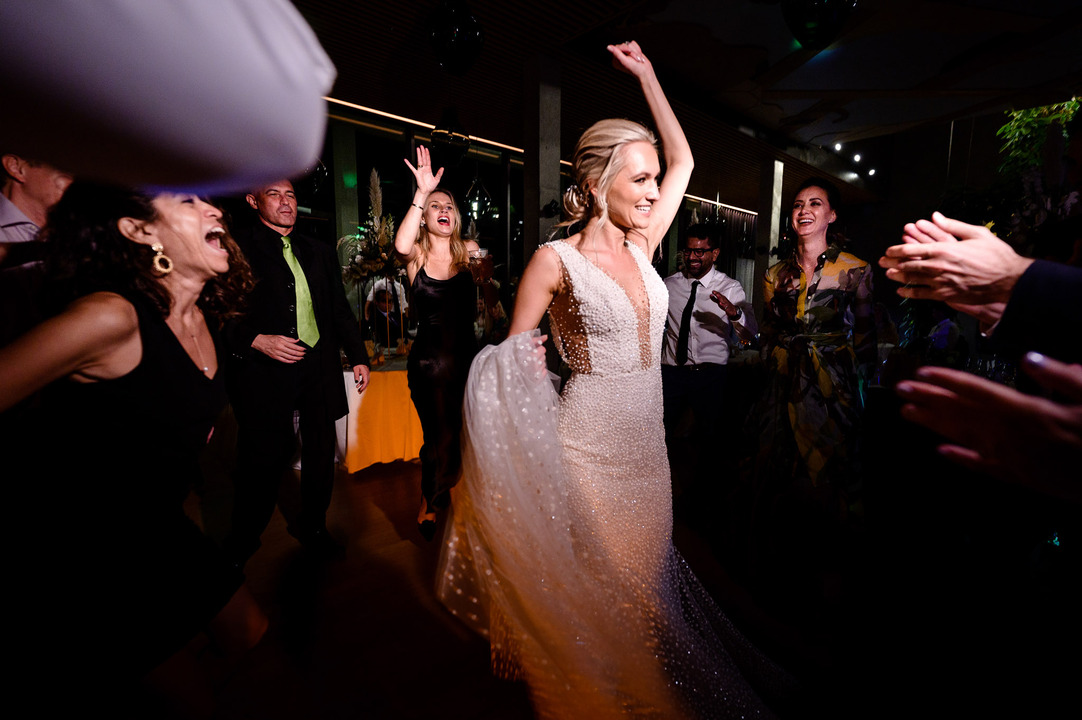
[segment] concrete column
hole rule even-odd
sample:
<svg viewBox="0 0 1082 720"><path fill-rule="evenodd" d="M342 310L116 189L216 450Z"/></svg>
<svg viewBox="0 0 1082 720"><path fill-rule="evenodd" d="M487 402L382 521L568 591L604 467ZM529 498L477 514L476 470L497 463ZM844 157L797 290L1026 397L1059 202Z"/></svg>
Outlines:
<svg viewBox="0 0 1082 720"><path fill-rule="evenodd" d="M767 252L759 252L759 248L765 248L769 251L774 251L778 248L782 219L782 192L784 173L784 163L780 160L763 163L761 176L758 221L756 227L756 251L755 255L753 304L758 318L763 317L761 278L768 268L778 259Z"/></svg>
<svg viewBox="0 0 1082 720"><path fill-rule="evenodd" d="M333 155L333 179L334 185L336 238L355 233L361 220L358 197L358 177L355 129L351 123L335 122L331 124ZM364 179L366 189L368 179L366 175Z"/></svg>
<svg viewBox="0 0 1082 720"><path fill-rule="evenodd" d="M665 238L662 243L665 249L667 260L667 267L663 277L670 275L676 271L678 262L680 227L680 212L674 219ZM686 208L689 202L685 198L682 204L682 209Z"/></svg>
<svg viewBox="0 0 1082 720"><path fill-rule="evenodd" d="M523 260L527 263L540 244L546 241L552 228L560 220L559 215L551 218L542 217L541 210L552 201L561 202L560 170L561 91L559 81L559 63L555 58L539 55L528 62L525 71L525 106L524 209L524 237Z"/></svg>

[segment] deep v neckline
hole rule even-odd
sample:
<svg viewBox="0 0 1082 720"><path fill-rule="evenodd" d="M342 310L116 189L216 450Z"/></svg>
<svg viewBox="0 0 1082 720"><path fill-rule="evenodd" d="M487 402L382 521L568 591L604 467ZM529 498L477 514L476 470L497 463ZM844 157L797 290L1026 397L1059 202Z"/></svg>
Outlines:
<svg viewBox="0 0 1082 720"><path fill-rule="evenodd" d="M589 266L593 268L615 285L619 289L629 305L636 318L640 317L640 306L636 304L628 290L610 273L592 261L577 247L571 245L565 241L561 240L566 245L577 253L585 262ZM624 244L635 263L643 302L641 307L645 308L644 316L649 319L651 308L651 304L642 267L629 242L625 240Z"/></svg>
<svg viewBox="0 0 1082 720"><path fill-rule="evenodd" d="M216 377L221 368L218 361L217 345L213 334L207 326L215 359L216 366L212 375L209 375L203 371L203 366L192 357L183 345L181 340L167 322L164 322L167 332L179 350L187 359L189 364L195 371L198 375L208 381L213 381Z"/></svg>

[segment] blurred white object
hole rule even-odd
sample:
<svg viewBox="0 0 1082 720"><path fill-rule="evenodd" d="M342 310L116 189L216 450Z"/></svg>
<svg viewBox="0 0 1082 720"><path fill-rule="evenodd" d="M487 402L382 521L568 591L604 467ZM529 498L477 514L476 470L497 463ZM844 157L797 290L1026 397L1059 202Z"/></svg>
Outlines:
<svg viewBox="0 0 1082 720"><path fill-rule="evenodd" d="M321 150L326 124L324 95L330 91L337 72L310 28L288 0L174 0L168 3L139 0L41 0L0 3L0 95L3 105L0 122L3 151L48 162L74 174L140 186L189 190L204 193L248 189L264 182L298 175L315 163Z"/></svg>

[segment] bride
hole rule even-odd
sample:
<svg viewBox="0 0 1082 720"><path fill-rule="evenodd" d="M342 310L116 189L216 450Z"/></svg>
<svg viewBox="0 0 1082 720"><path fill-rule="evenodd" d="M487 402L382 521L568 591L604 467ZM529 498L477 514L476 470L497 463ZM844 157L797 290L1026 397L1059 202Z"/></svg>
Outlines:
<svg viewBox="0 0 1082 720"><path fill-rule="evenodd" d="M662 420L660 347L667 307L667 289L649 263L679 209L693 166L692 153L649 62L635 41L608 47L616 66L639 80L663 144L667 171L663 188L655 136L643 126L626 120L602 120L587 130L577 145L573 161L574 183L565 195L566 225L585 225L571 237L546 244L532 258L522 278L508 341L479 353L471 369L465 409L467 433L463 480L456 490L437 583L439 596L452 612L490 639L494 673L526 681L539 718L661 718L766 716L770 714L744 676L766 684L782 677L729 623L673 548L671 491ZM559 353L574 372L559 398L545 376L536 326L547 310Z"/></svg>

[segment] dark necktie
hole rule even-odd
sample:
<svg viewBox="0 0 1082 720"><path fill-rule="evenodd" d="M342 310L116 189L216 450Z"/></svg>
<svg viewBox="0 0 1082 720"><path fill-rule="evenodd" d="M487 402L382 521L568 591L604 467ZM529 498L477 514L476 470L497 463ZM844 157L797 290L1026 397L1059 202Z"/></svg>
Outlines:
<svg viewBox="0 0 1082 720"><path fill-rule="evenodd" d="M679 365L686 365L688 358L688 349L690 330L690 322L695 303L696 294L697 288L702 284L697 280L692 283L690 295L682 313L676 350L676 363Z"/></svg>

